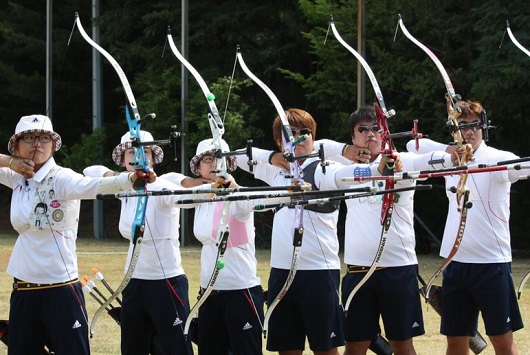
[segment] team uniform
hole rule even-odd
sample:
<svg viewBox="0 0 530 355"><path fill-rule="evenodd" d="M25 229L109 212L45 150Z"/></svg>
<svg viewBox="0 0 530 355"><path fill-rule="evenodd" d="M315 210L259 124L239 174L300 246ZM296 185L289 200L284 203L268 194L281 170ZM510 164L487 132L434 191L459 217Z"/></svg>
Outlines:
<svg viewBox="0 0 530 355"><path fill-rule="evenodd" d="M200 355L241 355L262 353L262 334L264 293L257 272L257 261L255 253L254 207L265 203L260 199L234 201L220 201L198 204L195 209L194 228L194 235L202 243L201 260L200 295L213 282L210 293L201 305L198 311L197 341ZM190 169L195 174L211 181L219 178L216 174L217 163L213 157L219 143L222 151L230 151L228 144L222 139L214 144L213 139L206 139L198 143L195 156L190 160ZM216 279L212 279L214 272L218 267L220 229L225 227L228 237L223 258L224 267L217 272ZM232 171L237 168L236 156L227 156L226 161L227 170ZM286 198L279 197L267 201L267 203L278 203L288 201ZM204 188L212 188L216 185L204 184ZM248 193L236 193L231 195L243 195L248 197ZM226 222L226 227L220 224Z"/></svg>
<svg viewBox="0 0 530 355"><path fill-rule="evenodd" d="M257 275L257 260L255 256L255 236L253 207L258 201L236 201L230 203L230 213L228 222L229 234L226 251L224 255L224 267L220 272L211 293L199 309L198 318L198 336L199 354L203 355L212 354L226 354L230 353L235 355L254 354L262 354L263 292L260 279ZM225 202L201 203L195 208L194 229L194 235L202 243L201 258L201 274L200 281L201 289L206 289L214 269L218 250L215 244L219 227L221 213Z"/></svg>
<svg viewBox="0 0 530 355"><path fill-rule="evenodd" d="M51 157L36 173L32 178L27 179L7 168L0 168L0 183L13 189L10 214L13 228L19 233L6 271L14 277L14 289L11 296L9 320L9 354L31 354L42 353L45 342L58 354L89 354L88 327L84 296L78 277L76 249L80 203L80 199L95 199L98 193L114 193L133 187L127 175L110 178L88 178L71 170L58 166Z"/></svg>
<svg viewBox="0 0 530 355"><path fill-rule="evenodd" d="M267 349L271 351L279 351L304 348L306 336L313 351L324 351L344 345L343 330L343 313L339 298L340 260L338 255L339 243L337 236L338 205L326 204L323 209L315 208L315 205L304 207L303 218L304 232L297 272L293 283L286 294L278 304L270 318L267 340ZM276 211L273 224L271 251L271 267L267 303L270 305L280 291L290 270L293 253L293 222L295 218L295 208L283 207ZM314 188L325 190L336 189L342 176L353 176L353 169L339 164L332 164L326 168L326 175L318 165L318 158L305 159L300 168L304 171L304 181L310 181ZM254 176L272 186L286 186L291 184L291 179L285 170L266 164L258 164L254 169ZM270 152L253 149L253 156L258 160L267 161ZM248 170L247 157L238 156L238 166ZM373 168L369 174L375 174L377 169Z"/></svg>
<svg viewBox="0 0 530 355"><path fill-rule="evenodd" d="M516 297L511 271L512 254L511 254L509 225L510 209L510 192L511 184L517 181L522 173L516 170L472 174L468 175L467 186L470 190L469 200L473 205L468 211L464 234L457 252L451 262L443 273L442 296L442 312L441 333L448 336L474 336L477 330L478 312L482 313L487 335L499 335L522 328L523 324ZM460 214L457 210L457 200L455 194L448 192L449 208L440 255L446 259L452 249L460 222ZM519 158L515 154L490 147L483 141L474 153L475 161L469 164L492 163ZM448 146L423 138L420 144L420 151L443 150ZM460 176L448 176L445 183L448 188L457 185Z"/></svg>
<svg viewBox="0 0 530 355"><path fill-rule="evenodd" d="M121 354L193 354L191 341L184 339L183 328L189 312L188 281L182 266L179 237L179 223L180 209L175 202L187 195L148 196L145 214L145 228L139 257L131 279L123 292L121 315ZM132 234L132 225L136 214L138 198L121 198L121 208L119 224L120 233L125 238L131 240ZM148 185L149 190L158 191L165 189L170 190L178 190L183 188L160 177ZM84 169L85 176L100 176L109 169L99 166ZM128 269L134 245L130 243L125 270Z"/></svg>
<svg viewBox="0 0 530 355"><path fill-rule="evenodd" d="M418 262L415 250L416 240L413 226L414 220L414 190L394 193L394 208L383 254L378 263L376 271L372 275L353 297L349 307L345 324L345 337L347 342L355 342L373 340L379 333L379 317L383 319L386 337L391 340L401 341L425 334L421 305L420 295L418 291ZM344 305L355 286L361 281L373 263L378 251L383 229L380 221L381 217L383 194L369 197L346 200L347 210L345 229L344 263L347 267L347 272L342 280L342 300ZM452 166L450 155L442 152L436 152L422 156L411 153L400 153L404 171L427 170ZM346 164L353 163L339 156L344 144L323 139L324 146L327 154L336 155L332 159L342 161ZM370 181L355 186L375 188L380 191L384 190L385 184L381 181ZM416 186L416 180L401 180L395 182L394 188L412 187ZM378 166L382 157L378 156L371 164Z"/></svg>

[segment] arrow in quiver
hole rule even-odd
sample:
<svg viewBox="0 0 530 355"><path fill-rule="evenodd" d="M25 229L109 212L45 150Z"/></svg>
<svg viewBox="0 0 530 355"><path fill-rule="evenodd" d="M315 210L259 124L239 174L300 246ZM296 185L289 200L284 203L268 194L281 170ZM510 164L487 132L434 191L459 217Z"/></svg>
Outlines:
<svg viewBox="0 0 530 355"><path fill-rule="evenodd" d="M106 302L108 298L104 296L104 295L97 287L94 282L90 280L87 276L82 277L84 281L82 284L83 291L87 293L101 305L102 305ZM120 326L121 312L121 307L116 307L111 304L105 309L111 317ZM120 304L122 303L118 300L117 300ZM111 290L108 291L112 294Z"/></svg>

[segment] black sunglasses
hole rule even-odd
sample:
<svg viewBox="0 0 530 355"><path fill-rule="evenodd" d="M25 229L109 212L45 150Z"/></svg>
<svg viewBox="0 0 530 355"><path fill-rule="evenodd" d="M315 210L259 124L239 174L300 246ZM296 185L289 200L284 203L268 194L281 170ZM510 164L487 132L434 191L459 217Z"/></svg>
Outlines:
<svg viewBox="0 0 530 355"><path fill-rule="evenodd" d="M370 130L375 133L381 133L381 130L380 130L378 125L376 124L372 124L374 125L359 125L357 129L360 134L367 134Z"/></svg>
<svg viewBox="0 0 530 355"><path fill-rule="evenodd" d="M293 136L310 135L312 133L311 129L305 128L301 128L303 129L296 130L292 130Z"/></svg>

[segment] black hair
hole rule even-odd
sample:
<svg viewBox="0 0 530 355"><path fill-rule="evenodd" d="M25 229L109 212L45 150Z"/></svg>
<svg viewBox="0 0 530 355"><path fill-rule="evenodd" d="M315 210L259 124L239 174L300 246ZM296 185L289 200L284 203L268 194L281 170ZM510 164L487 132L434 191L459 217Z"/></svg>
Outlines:
<svg viewBox="0 0 530 355"><path fill-rule="evenodd" d="M348 125L350 137L353 137L353 131L355 126L360 123L371 122L377 122L377 116L374 107L370 106L364 106L354 111L350 116Z"/></svg>

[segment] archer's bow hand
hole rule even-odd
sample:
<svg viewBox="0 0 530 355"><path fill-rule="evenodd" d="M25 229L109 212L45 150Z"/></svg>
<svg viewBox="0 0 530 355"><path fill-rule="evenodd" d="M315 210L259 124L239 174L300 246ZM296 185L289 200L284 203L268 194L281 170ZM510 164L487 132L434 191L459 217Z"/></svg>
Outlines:
<svg viewBox="0 0 530 355"><path fill-rule="evenodd" d="M217 189L221 189L236 188L240 186L235 182L233 178L229 180L227 180L221 177L218 177L216 181L212 186L212 188ZM222 196L229 194L226 192L218 192L214 194L220 196Z"/></svg>
<svg viewBox="0 0 530 355"><path fill-rule="evenodd" d="M401 156L395 152L390 156L383 157L379 163L378 171L384 176L394 175L394 173L398 173L403 171L403 166Z"/></svg>
<svg viewBox="0 0 530 355"><path fill-rule="evenodd" d="M129 176L130 181L133 183L133 186L137 180L145 180L147 184L148 183L152 183L156 181L157 176L154 170L148 169L148 171L140 170L136 170L133 174L132 172Z"/></svg>
<svg viewBox="0 0 530 355"><path fill-rule="evenodd" d="M269 164L280 168L285 170L289 170L289 163L282 153L278 152L272 152L269 157Z"/></svg>
<svg viewBox="0 0 530 355"><path fill-rule="evenodd" d="M474 150L471 144L465 144L459 147L452 145L448 146L446 152L451 154L451 159L454 165L458 166L459 165L465 165L469 162L475 160L474 154Z"/></svg>

